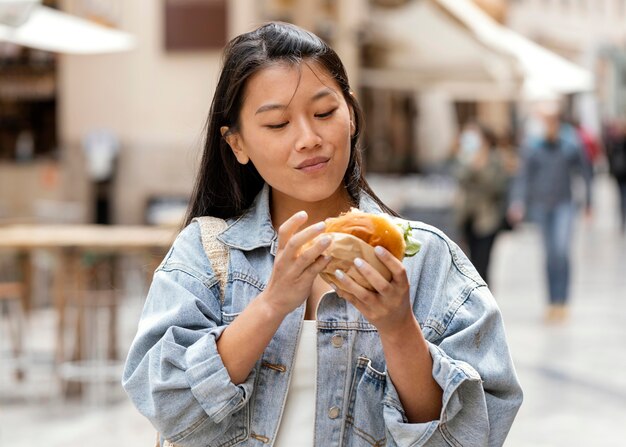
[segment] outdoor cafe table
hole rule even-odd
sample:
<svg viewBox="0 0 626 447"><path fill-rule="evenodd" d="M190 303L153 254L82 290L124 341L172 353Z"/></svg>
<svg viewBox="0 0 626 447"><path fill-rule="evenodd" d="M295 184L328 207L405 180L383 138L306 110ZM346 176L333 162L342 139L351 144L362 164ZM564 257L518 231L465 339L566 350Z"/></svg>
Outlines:
<svg viewBox="0 0 626 447"><path fill-rule="evenodd" d="M26 309L30 307L32 290L31 255L34 250L47 250L56 254L58 258L53 273L53 298L57 316L56 346L55 347L57 364L63 362L65 357L66 306L69 294L79 300L85 299L83 295L87 288L86 268L82 261L83 255L97 253L115 256L125 254L137 253L151 255L150 273L154 270L173 241L177 232L175 228L152 226L64 225L13 224L15 225L0 225L0 250L4 249L23 254L23 302ZM81 350L81 323L79 315L75 336L76 345L72 357L73 362L80 360ZM115 345L115 331L111 330L109 334L111 345Z"/></svg>

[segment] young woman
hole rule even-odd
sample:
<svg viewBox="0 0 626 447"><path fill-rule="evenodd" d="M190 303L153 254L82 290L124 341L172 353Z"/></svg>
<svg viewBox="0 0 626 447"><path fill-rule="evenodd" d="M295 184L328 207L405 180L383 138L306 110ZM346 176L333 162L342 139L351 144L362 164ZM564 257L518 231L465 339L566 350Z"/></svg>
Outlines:
<svg viewBox="0 0 626 447"><path fill-rule="evenodd" d="M466 258L440 231L420 223L412 223L413 235L423 243L419 255L401 262L379 247L376 254L394 275L388 282L360 258L354 263L375 291L362 288L344 272L335 272L341 286L335 291L317 275L329 261L323 254L328 242L323 236L307 249L301 247L323 232L325 219L355 206L369 213L391 212L371 191L362 175L359 142L362 116L342 64L335 52L316 36L289 24L271 23L230 41L208 120L205 150L185 227L155 274L136 336L129 353L122 384L135 404L169 442L183 446L377 446L502 445L523 398L507 347L501 316L490 292ZM223 292L203 248L197 216L223 217L229 226L217 237L230 252L227 286Z"/></svg>

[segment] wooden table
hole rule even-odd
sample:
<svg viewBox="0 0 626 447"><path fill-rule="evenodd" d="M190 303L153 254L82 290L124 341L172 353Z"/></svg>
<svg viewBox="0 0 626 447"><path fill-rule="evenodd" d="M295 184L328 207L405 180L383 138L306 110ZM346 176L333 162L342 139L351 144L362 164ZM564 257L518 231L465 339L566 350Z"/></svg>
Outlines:
<svg viewBox="0 0 626 447"><path fill-rule="evenodd" d="M149 263L150 274L157 266L165 252L171 245L177 233L177 228L146 226L69 225L56 225L16 224L0 226L0 248L23 253L23 302L26 309L30 307L32 290L31 285L31 255L34 250L48 250L56 254L58 258L53 276L53 296L58 319L57 326L55 356L58 364L65 360L65 349L64 336L66 329L66 309L69 296L73 294L80 300L87 287L86 280L86 269L82 262L83 255L94 253L116 255L135 253L153 253L153 262ZM72 360L79 360L81 355L80 336L83 323L79 315L76 331L76 343ZM115 330L111 330L111 336L115 337ZM114 337L111 344L115 345Z"/></svg>
<svg viewBox="0 0 626 447"><path fill-rule="evenodd" d="M160 248L169 247L177 234L177 230L169 227L143 226L91 225L67 225L63 224L49 225L25 224L0 225L0 248L24 249L28 250L42 248L77 248L90 250L117 251L137 250L154 247Z"/></svg>

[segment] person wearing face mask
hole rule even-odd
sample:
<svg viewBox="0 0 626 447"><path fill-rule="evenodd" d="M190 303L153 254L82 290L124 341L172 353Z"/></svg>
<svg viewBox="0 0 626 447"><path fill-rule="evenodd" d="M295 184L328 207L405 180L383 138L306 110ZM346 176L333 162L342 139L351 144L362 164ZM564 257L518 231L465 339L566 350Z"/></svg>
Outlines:
<svg viewBox="0 0 626 447"><path fill-rule="evenodd" d="M459 137L459 147L456 156L454 172L459 183L458 193L455 202L455 207L457 223L470 259L483 279L489 284L489 268L492 250L503 220L503 211L507 193L507 176L501 154L497 149L497 141L493 132L484 125L472 122L465 125Z"/></svg>
<svg viewBox="0 0 626 447"><path fill-rule="evenodd" d="M563 321L567 316L567 308L570 292L570 257L573 234L573 228L577 211L572 185L576 176L582 177L585 185L584 211L587 217L591 217L592 179L592 167L575 129L561 120L557 104L544 104L538 111L536 119L542 133L529 135L523 149L520 170L513 187L511 204L508 211L509 219L513 222L520 222L526 217L538 225L541 232L545 257L545 271L547 280L548 298L547 321Z"/></svg>

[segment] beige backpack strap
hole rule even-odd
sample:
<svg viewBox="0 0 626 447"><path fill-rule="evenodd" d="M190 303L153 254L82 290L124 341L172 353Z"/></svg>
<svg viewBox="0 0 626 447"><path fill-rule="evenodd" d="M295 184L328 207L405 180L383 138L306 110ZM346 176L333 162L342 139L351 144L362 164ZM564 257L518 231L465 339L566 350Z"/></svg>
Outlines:
<svg viewBox="0 0 626 447"><path fill-rule="evenodd" d="M229 248L217 239L217 235L221 233L227 227L227 223L222 219L209 216L199 217L192 219L199 222L201 233L201 237L204 250L209 260L220 285L220 299L222 305L224 301L228 272L229 256ZM177 446L164 439L163 447L175 447ZM159 447L160 436L157 432L157 447Z"/></svg>
<svg viewBox="0 0 626 447"><path fill-rule="evenodd" d="M223 305L228 274L229 254L228 247L217 239L217 235L226 229L227 225L226 221L219 218L208 216L204 216L193 219L199 222L203 247L215 273L220 285L220 300Z"/></svg>

